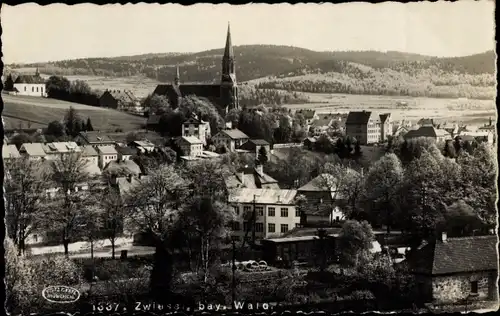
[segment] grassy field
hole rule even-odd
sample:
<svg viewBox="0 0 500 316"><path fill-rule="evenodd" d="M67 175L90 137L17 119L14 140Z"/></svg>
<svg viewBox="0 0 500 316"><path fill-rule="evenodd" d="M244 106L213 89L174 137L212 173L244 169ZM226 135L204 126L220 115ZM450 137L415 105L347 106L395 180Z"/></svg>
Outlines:
<svg viewBox="0 0 500 316"><path fill-rule="evenodd" d="M422 98L382 96L358 95L334 94L306 93L311 103L302 104L284 105L292 110L303 109L315 109L321 113L346 113L350 111L356 111L364 110L377 112L379 113L390 112L394 120L406 119L412 121L417 121L421 118L433 118L439 121L460 122L473 126L479 126L488 122L489 117L496 119L496 108L494 100L452 99ZM404 107L398 106L398 102L407 102L408 106Z"/></svg>
<svg viewBox="0 0 500 316"><path fill-rule="evenodd" d="M62 119L67 111L71 106L77 110L81 117L85 120L89 117L95 130L112 130L121 129L124 131L130 131L140 129L145 122L144 118L132 115L114 110L95 107L63 101L46 98L22 96L15 96L2 94L2 98L4 103L4 108L2 112L2 116L4 124L4 128L9 129L19 128L20 126L24 128L39 128L46 127L49 122Z"/></svg>

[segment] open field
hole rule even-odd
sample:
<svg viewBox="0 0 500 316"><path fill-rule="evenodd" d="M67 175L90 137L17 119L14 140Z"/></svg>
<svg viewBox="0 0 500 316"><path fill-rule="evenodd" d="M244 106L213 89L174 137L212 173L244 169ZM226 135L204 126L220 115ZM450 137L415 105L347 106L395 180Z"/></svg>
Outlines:
<svg viewBox="0 0 500 316"><path fill-rule="evenodd" d="M394 120L406 119L412 121L417 121L421 118L434 118L439 121L460 122L473 126L479 126L488 122L489 117L496 119L496 108L494 100L454 99L423 98L362 95L334 94L306 93L312 103L284 105L288 108L293 110L302 109L314 109L321 113L346 113L350 111L359 111L364 110L378 112L391 112L392 116ZM409 105L406 107L398 106L398 102L405 102Z"/></svg>
<svg viewBox="0 0 500 316"><path fill-rule="evenodd" d="M71 106L77 110L81 117L85 120L89 117L95 130L112 130L121 129L124 131L130 131L140 129L145 122L144 118L110 109L95 107L63 101L46 98L23 96L15 96L2 94L2 98L4 103L4 108L2 114L5 129L12 129L19 128L21 123L23 128L42 128L47 126L49 122L62 119L67 111Z"/></svg>

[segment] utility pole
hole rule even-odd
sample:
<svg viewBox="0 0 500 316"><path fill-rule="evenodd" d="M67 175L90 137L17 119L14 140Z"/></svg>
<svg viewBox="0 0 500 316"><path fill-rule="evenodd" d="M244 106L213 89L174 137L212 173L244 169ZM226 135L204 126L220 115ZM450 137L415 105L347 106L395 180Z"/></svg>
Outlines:
<svg viewBox="0 0 500 316"><path fill-rule="evenodd" d="M256 229L256 199L257 195L254 194L253 199L253 208L252 225L252 242L254 246L255 244L255 239L256 235L255 237Z"/></svg>

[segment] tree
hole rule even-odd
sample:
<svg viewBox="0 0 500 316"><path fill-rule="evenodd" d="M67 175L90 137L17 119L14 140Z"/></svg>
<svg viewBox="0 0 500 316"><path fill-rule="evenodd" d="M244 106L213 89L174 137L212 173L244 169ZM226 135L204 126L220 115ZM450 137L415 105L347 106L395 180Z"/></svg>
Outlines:
<svg viewBox="0 0 500 316"><path fill-rule="evenodd" d="M90 87L87 82L80 80L76 80L70 83L69 92L74 95L87 95L92 94L92 91Z"/></svg>
<svg viewBox="0 0 500 316"><path fill-rule="evenodd" d="M458 236L460 237L473 235L477 231L484 231L487 227L477 215L472 207L462 200L460 200L446 207L446 211L444 216L444 220L439 224L443 231L449 232L450 235Z"/></svg>
<svg viewBox="0 0 500 316"><path fill-rule="evenodd" d="M374 236L373 231L369 223L365 221L360 222L353 220L348 220L343 225L339 237L339 246L341 254L341 260L345 266L350 266L357 267L362 263L366 262L370 255L370 250L373 246Z"/></svg>
<svg viewBox="0 0 500 316"><path fill-rule="evenodd" d="M86 127L86 131L94 131L93 125L92 125L90 117L87 118Z"/></svg>
<svg viewBox="0 0 500 316"><path fill-rule="evenodd" d="M61 137L65 135L65 126L59 121L53 121L48 124L48 125L46 133L47 135L51 135L55 137Z"/></svg>
<svg viewBox="0 0 500 316"><path fill-rule="evenodd" d="M32 142L32 137L29 135L25 133L19 133L15 135L10 139L10 143L16 145L16 149L20 149L23 144Z"/></svg>
<svg viewBox="0 0 500 316"><path fill-rule="evenodd" d="M293 132L292 127L290 124L290 119L285 115L280 115L279 118L279 125L277 129L275 131L275 135L274 139L275 139L277 143L287 143L291 141L292 135Z"/></svg>
<svg viewBox="0 0 500 316"><path fill-rule="evenodd" d="M453 145L452 141L446 141L445 146L443 153L444 156L450 158L456 158L457 154L456 155L456 150L454 144Z"/></svg>
<svg viewBox="0 0 500 316"><path fill-rule="evenodd" d="M167 166L163 166L157 171L149 175L137 185L133 187L127 192L124 200L126 205L127 213L127 220L140 231L148 233L154 239L155 245L154 265L151 275L151 283L150 287L152 292L164 296L156 297L162 301L170 291L173 270L172 247L167 243L168 235L172 230L181 210L182 210L186 202L186 197L190 194L187 190L189 184L172 165Z"/></svg>
<svg viewBox="0 0 500 316"><path fill-rule="evenodd" d="M129 144L135 141L137 141L141 140L141 139L138 133L134 132L131 132L126 135L126 143Z"/></svg>
<svg viewBox="0 0 500 316"><path fill-rule="evenodd" d="M171 108L169 101L166 96L154 94L152 95L148 95L142 102L141 106L147 111L148 111L149 115L162 115L168 112Z"/></svg>
<svg viewBox="0 0 500 316"><path fill-rule="evenodd" d="M90 186L92 178L85 170L86 161L82 159L80 153L72 153L59 156L57 159L50 161L50 170L51 184L58 189L54 200L47 206L44 218L49 229L53 230L60 231L66 257L69 253L68 247L71 240L77 233L81 231L87 219L95 216L98 211L95 207L97 202ZM89 190L77 190L80 185L85 185L89 186Z"/></svg>
<svg viewBox="0 0 500 316"><path fill-rule="evenodd" d="M258 152L258 160L260 163L261 164L265 164L268 160L268 156L266 148L263 146L261 146Z"/></svg>
<svg viewBox="0 0 500 316"><path fill-rule="evenodd" d="M365 187L366 197L369 202L371 211L379 220L384 216L387 227L387 233L390 233L390 229L393 219L397 212L399 203L398 204L400 189L404 176L403 168L400 159L394 154L386 154L376 162L371 167L366 178Z"/></svg>
<svg viewBox="0 0 500 316"><path fill-rule="evenodd" d="M12 76L12 74L9 74L6 79L4 85L4 90L7 91L13 91L14 89L14 82Z"/></svg>
<svg viewBox="0 0 500 316"><path fill-rule="evenodd" d="M106 237L110 240L111 244L112 254L112 259L115 259L115 246L116 240L123 231L123 223L126 212L124 201L117 190L112 187L109 184L105 190L104 189L102 201L103 217L102 221L104 224L103 230Z"/></svg>
<svg viewBox="0 0 500 316"><path fill-rule="evenodd" d="M83 130L83 125L84 123L80 117L78 112L72 107L70 107L66 113L63 121L66 129L66 133L71 136L73 137L77 136L79 132Z"/></svg>
<svg viewBox="0 0 500 316"><path fill-rule="evenodd" d="M71 83L70 82L67 78L59 76L52 76L47 80L46 84L46 88L47 96L50 98L60 99L67 100L69 96L70 92Z"/></svg>
<svg viewBox="0 0 500 316"><path fill-rule="evenodd" d="M33 232L40 228L40 221L44 205L46 184L48 180L43 173L37 172L41 167L41 163L25 158L21 158L6 162L7 174L5 185L6 209L6 222L8 235L18 248L20 254L25 252L25 241Z"/></svg>
<svg viewBox="0 0 500 316"><path fill-rule="evenodd" d="M199 97L194 95L189 95L184 97L180 106L179 111L183 113L184 117L187 118L192 117L192 115L196 115L200 119L209 122L210 126L211 134L214 135L222 128L223 128L225 124L224 120L216 106L210 101L206 98Z"/></svg>
<svg viewBox="0 0 500 316"><path fill-rule="evenodd" d="M355 159L359 159L362 155L361 147L360 146L359 142L356 141L354 148L354 155Z"/></svg>

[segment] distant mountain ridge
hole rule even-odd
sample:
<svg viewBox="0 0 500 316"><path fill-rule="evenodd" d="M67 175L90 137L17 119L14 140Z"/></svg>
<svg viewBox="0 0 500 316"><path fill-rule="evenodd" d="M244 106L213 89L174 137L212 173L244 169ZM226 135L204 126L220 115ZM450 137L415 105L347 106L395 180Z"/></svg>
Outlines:
<svg viewBox="0 0 500 316"><path fill-rule="evenodd" d="M444 58L394 51L381 52L377 51L346 51L320 52L298 47L271 45L246 45L234 47L236 63L236 73L238 81L251 83L261 80L275 80L260 87L270 89L281 87L295 91L312 92L378 94L428 96L489 98L496 93L495 85L496 55L493 50L469 56ZM195 82L216 83L220 81L221 60L223 52L223 48L194 53L176 53L146 54L108 58L91 58L68 60L39 64L23 65L27 67L39 67L41 73L52 75L85 75L115 77L144 76L163 82L172 82L175 76L175 66L179 65L181 82ZM286 85L278 82L286 79ZM316 83L322 86L318 89L315 87Z"/></svg>

